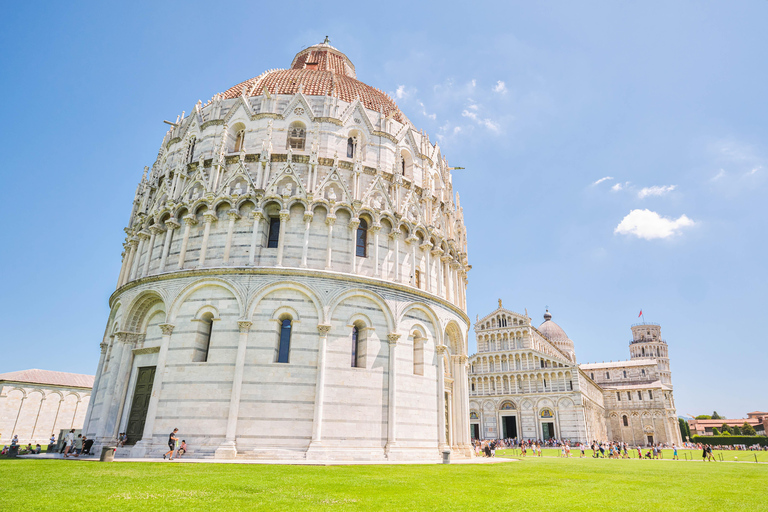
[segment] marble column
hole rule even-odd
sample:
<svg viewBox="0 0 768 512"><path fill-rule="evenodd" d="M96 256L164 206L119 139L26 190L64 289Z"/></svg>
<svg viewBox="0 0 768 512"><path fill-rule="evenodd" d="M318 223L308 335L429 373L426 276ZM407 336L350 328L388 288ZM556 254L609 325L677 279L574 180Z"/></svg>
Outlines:
<svg viewBox="0 0 768 512"><path fill-rule="evenodd" d="M438 388L438 434L438 447L441 452L449 447L447 443L446 434L445 411L446 407L445 400L445 385L444 381L445 369L445 362L444 357L448 348L444 345L438 345L436 348L438 363L438 374L437 378Z"/></svg>
<svg viewBox="0 0 768 512"><path fill-rule="evenodd" d="M380 269L379 246L379 233L382 226L378 224L374 224L369 231L373 233L374 243L374 277L380 277Z"/></svg>
<svg viewBox="0 0 768 512"><path fill-rule="evenodd" d="M309 449L311 451L320 448L322 444L322 428L326 363L325 363L327 347L327 335L331 328L331 325L321 324L317 326L319 337L317 363L313 424L312 437Z"/></svg>
<svg viewBox="0 0 768 512"><path fill-rule="evenodd" d="M115 342L118 346L117 366L110 378L110 385L107 390L108 395L104 397L100 421L101 426L98 430L104 441L108 442L116 440L117 431L122 413L130 375L133 357L132 351L137 340L137 334L126 332L116 332L115 337Z"/></svg>
<svg viewBox="0 0 768 512"><path fill-rule="evenodd" d="M178 268L183 270L185 262L191 226L197 224L197 219L195 215L189 214L183 218L185 226L184 232L179 255Z"/></svg>
<svg viewBox="0 0 768 512"><path fill-rule="evenodd" d="M434 248L431 252L435 262L435 275L437 287L436 288L436 294L441 297L443 293L442 267L441 256L443 252L440 248Z"/></svg>
<svg viewBox="0 0 768 512"><path fill-rule="evenodd" d="M133 263L131 271L130 278L132 280L139 278L141 256L147 241L150 237L149 233L142 230L137 235L139 240L139 244L134 258L132 263Z"/></svg>
<svg viewBox="0 0 768 512"><path fill-rule="evenodd" d="M225 440L223 444L216 449L215 454L215 458L233 459L237 456L236 437L237 427L242 389L242 384L244 373L244 367L249 331L253 323L249 321L242 320L238 321L239 333L236 361L231 394Z"/></svg>
<svg viewBox="0 0 768 512"><path fill-rule="evenodd" d="M210 211L206 211L203 216L204 220L204 230L199 259L198 266L203 267L205 263L206 256L208 243L210 234L210 229L213 222L217 221L217 217L215 212Z"/></svg>
<svg viewBox="0 0 768 512"><path fill-rule="evenodd" d="M127 242L123 244L124 250L122 254L122 261L121 268L117 284L118 289L124 282L127 271L128 265L131 255L132 246Z"/></svg>
<svg viewBox="0 0 768 512"><path fill-rule="evenodd" d="M142 272L142 276L146 276L149 274L149 270L154 249L156 235L163 232L164 230L163 228L157 225L154 225L149 228L151 234L147 250L147 255Z"/></svg>
<svg viewBox="0 0 768 512"><path fill-rule="evenodd" d="M172 241L173 235L176 229L180 228L180 224L174 219L172 218L165 221L166 231L164 242L163 251L159 268L158 273L164 272L170 250L170 245Z"/></svg>
<svg viewBox="0 0 768 512"><path fill-rule="evenodd" d="M393 254L394 260L394 282L400 282L400 259L399 254L400 246L399 241L402 234L401 232L396 230L392 232L389 236L394 240L394 250Z"/></svg>
<svg viewBox="0 0 768 512"><path fill-rule="evenodd" d="M171 335L175 326L171 324L164 323L159 326L162 332L162 338L159 352L157 358L152 390L147 410L145 422L141 440L137 445L137 455L143 456L151 449L153 442L154 424L156 419L161 392L164 379L166 363L170 343Z"/></svg>
<svg viewBox="0 0 768 512"><path fill-rule="evenodd" d="M411 235L404 241L410 246L411 250L411 263L409 284L412 286L416 286L416 272L417 268L416 257L416 248L418 239L415 235Z"/></svg>
<svg viewBox="0 0 768 512"><path fill-rule="evenodd" d="M302 249L302 259L300 264L301 268L307 268L307 263L309 242L310 236L311 224L313 217L313 212L305 210L304 217L305 226L305 230Z"/></svg>
<svg viewBox="0 0 768 512"><path fill-rule="evenodd" d="M225 247L223 255L223 264L226 265L229 263L233 235L234 231L235 223L240 217L237 210L231 209L227 212L228 218L228 227L226 239Z"/></svg>
<svg viewBox="0 0 768 512"><path fill-rule="evenodd" d="M348 226L350 230L351 236L350 272L353 274L356 273L356 264L357 260L356 251L356 241L357 229L360 222L359 218L352 218Z"/></svg>
<svg viewBox="0 0 768 512"><path fill-rule="evenodd" d="M279 214L280 218L280 223L278 244L277 253L277 259L276 266L281 268L282 264L283 256L285 244L285 233L288 220L289 222L290 214L288 210L281 210Z"/></svg>
<svg viewBox="0 0 768 512"><path fill-rule="evenodd" d="M336 218L337 217L329 215L326 219L326 223L328 227L327 247L325 269L328 270L332 270L332 252L333 232L333 228Z"/></svg>
<svg viewBox="0 0 768 512"><path fill-rule="evenodd" d="M422 249L424 255L425 267L424 265L425 270L424 275L425 282L424 283L425 289L428 293L432 293L431 279L430 262L430 251L432 247L431 243L426 241L420 245L420 249Z"/></svg>
<svg viewBox="0 0 768 512"><path fill-rule="evenodd" d="M101 342L100 347L101 351L93 386L91 392L91 404L95 403L97 393L99 392L99 387L103 371L108 345L106 342ZM89 434L90 423L93 411L93 404L88 409L82 430L83 434ZM55 420L54 424L53 429L55 426Z"/></svg>
<svg viewBox="0 0 768 512"><path fill-rule="evenodd" d="M452 291L450 285L451 281L450 280L449 268L448 263L451 259L450 255L444 254L441 258L441 263L442 281L444 282L445 288L443 297L450 302L452 301Z"/></svg>
<svg viewBox="0 0 768 512"><path fill-rule="evenodd" d="M249 264L254 266L255 262L256 249L261 233L260 225L264 214L260 211L255 210L250 213L253 219L253 231L250 249L249 258Z"/></svg>
<svg viewBox="0 0 768 512"><path fill-rule="evenodd" d="M397 447L397 430L396 426L397 418L396 410L397 398L397 348L398 339L402 336L397 333L390 333L387 335L389 343L389 359L388 366L389 370L388 381L388 417L387 442L385 450L386 455L389 456L393 449Z"/></svg>

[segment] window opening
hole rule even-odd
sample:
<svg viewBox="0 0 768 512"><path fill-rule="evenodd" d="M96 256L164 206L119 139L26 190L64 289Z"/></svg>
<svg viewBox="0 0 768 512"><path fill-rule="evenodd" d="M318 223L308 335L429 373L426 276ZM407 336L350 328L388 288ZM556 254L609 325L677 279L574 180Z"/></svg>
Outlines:
<svg viewBox="0 0 768 512"><path fill-rule="evenodd" d="M359 257L367 257L367 233L368 227L367 223L364 219L360 219L360 222L357 229L356 234L356 255Z"/></svg>
<svg viewBox="0 0 768 512"><path fill-rule="evenodd" d="M194 138L191 138L188 150L187 159L187 163L189 163L193 162L194 158L194 154L196 142L196 138L192 137Z"/></svg>
<svg viewBox="0 0 768 512"><path fill-rule="evenodd" d="M289 358L291 331L292 324L290 319L284 319L281 323L281 328L280 332L278 353L277 362L280 363L289 363Z"/></svg>
<svg viewBox="0 0 768 512"><path fill-rule="evenodd" d="M243 149L244 145L244 138L245 132L244 130L240 130L237 134L234 148L234 152L239 152Z"/></svg>
<svg viewBox="0 0 768 512"><path fill-rule="evenodd" d="M652 390L650 390L648 391L649 397L649 399L653 400L653 395Z"/></svg>
<svg viewBox="0 0 768 512"><path fill-rule="evenodd" d="M353 326L352 335L351 360L351 367L358 367L358 350L359 334L359 330L357 326Z"/></svg>
<svg viewBox="0 0 768 512"><path fill-rule="evenodd" d="M415 284L417 288L420 288L421 286L421 273L419 269L416 269L415 272Z"/></svg>
<svg viewBox="0 0 768 512"><path fill-rule="evenodd" d="M628 418L625 414L623 417L623 426L627 427L628 425Z"/></svg>
<svg viewBox="0 0 768 512"><path fill-rule="evenodd" d="M267 248L277 248L279 242L280 222L281 222L279 217L270 217L270 222L268 238Z"/></svg>
<svg viewBox="0 0 768 512"><path fill-rule="evenodd" d="M288 138L288 145L291 149L304 150L305 146L306 135L306 131L303 125L299 123L293 123L289 129Z"/></svg>
<svg viewBox="0 0 768 512"><path fill-rule="evenodd" d="M642 391L638 391L637 393L638 397L639 398L637 399L642 401L643 397L642 399Z"/></svg>
<svg viewBox="0 0 768 512"><path fill-rule="evenodd" d="M621 401L621 396L620 392L618 392L616 393L617 397L617 401Z"/></svg>
<svg viewBox="0 0 768 512"><path fill-rule="evenodd" d="M349 137L347 143L347 158L353 158L355 154L356 145L354 139L355 138Z"/></svg>

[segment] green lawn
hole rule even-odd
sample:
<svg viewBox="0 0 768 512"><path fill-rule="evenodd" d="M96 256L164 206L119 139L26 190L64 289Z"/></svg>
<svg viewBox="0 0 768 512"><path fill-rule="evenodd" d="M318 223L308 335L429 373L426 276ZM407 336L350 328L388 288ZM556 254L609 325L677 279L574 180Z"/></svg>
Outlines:
<svg viewBox="0 0 768 512"><path fill-rule="evenodd" d="M713 453L719 462L722 455L722 461L727 461L768 462L768 451L724 451L714 450ZM690 460L701 461L702 450L678 450L679 458L682 461ZM496 451L496 456L501 457L520 458L520 449L501 449ZM543 457L560 457L561 453L560 449L548 448L543 449ZM663 459L673 459L673 450L669 449L663 449ZM580 450L577 448L572 448L571 453L571 458L580 458ZM629 450L628 453L631 458L637 458L637 454L636 450ZM591 449L587 449L584 454L588 457L592 458L592 453ZM527 458L533 457L532 453L529 449L527 452ZM643 454L645 455L649 449L644 447Z"/></svg>
<svg viewBox="0 0 768 512"><path fill-rule="evenodd" d="M0 495L1 511L138 510L156 511L225 510L229 512L244 510L386 510L390 512L405 510L649 510L768 510L766 487L768 480L768 464L714 464L628 460L537 458L530 457L518 462L482 465L376 466L335 466L331 467L224 464L145 463L7 459L0 460L0 479L5 489Z"/></svg>

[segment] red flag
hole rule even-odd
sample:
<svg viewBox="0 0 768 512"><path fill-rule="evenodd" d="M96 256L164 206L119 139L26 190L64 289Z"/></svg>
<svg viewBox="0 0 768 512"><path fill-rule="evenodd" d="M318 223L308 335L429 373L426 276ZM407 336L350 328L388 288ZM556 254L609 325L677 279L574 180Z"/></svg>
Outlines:
<svg viewBox="0 0 768 512"><path fill-rule="evenodd" d="M642 317L643 313L641 309L640 312L638 316L638 318Z"/></svg>

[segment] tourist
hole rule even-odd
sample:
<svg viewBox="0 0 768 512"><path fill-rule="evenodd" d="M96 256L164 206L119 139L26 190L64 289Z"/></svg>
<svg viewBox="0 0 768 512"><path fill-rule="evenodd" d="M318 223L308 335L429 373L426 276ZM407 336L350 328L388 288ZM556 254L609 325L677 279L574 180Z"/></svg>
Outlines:
<svg viewBox="0 0 768 512"><path fill-rule="evenodd" d="M173 460L173 455L176 449L176 441L178 441L178 437L176 435L178 431L178 428L175 428L169 436L168 444L170 449L163 456L164 460L168 455L169 460Z"/></svg>
<svg viewBox="0 0 768 512"><path fill-rule="evenodd" d="M640 459L642 459L642 455L641 448L638 444L637 448L637 452L639 460Z"/></svg>
<svg viewBox="0 0 768 512"><path fill-rule="evenodd" d="M64 455L67 459L70 451L74 449L75 436L74 434L75 430L71 429L69 433L66 434L65 439L65 446Z"/></svg>
<svg viewBox="0 0 768 512"><path fill-rule="evenodd" d="M85 453L89 455L92 455L91 450L92 444L93 446L94 440L92 439L86 439L86 436L83 436L83 453Z"/></svg>
<svg viewBox="0 0 768 512"><path fill-rule="evenodd" d="M18 445L18 435L14 435L12 439L11 446L13 447Z"/></svg>
<svg viewBox="0 0 768 512"><path fill-rule="evenodd" d="M605 458L605 448L602 442L599 445L600 458Z"/></svg>
<svg viewBox="0 0 768 512"><path fill-rule="evenodd" d="M536 444L536 445L538 456L538 457L542 457L543 455L540 442L538 440Z"/></svg>
<svg viewBox="0 0 768 512"><path fill-rule="evenodd" d="M676 446L673 442L672 449L673 447L673 460L679 460L678 453L678 451Z"/></svg>
<svg viewBox="0 0 768 512"><path fill-rule="evenodd" d="M703 449L702 455L703 461L707 461L707 448L704 446L702 446L702 451Z"/></svg>
<svg viewBox="0 0 768 512"><path fill-rule="evenodd" d="M709 461L713 461L715 460L712 452L712 449L711 445L707 445L706 449L707 455L707 460Z"/></svg>
<svg viewBox="0 0 768 512"><path fill-rule="evenodd" d="M585 448L584 443L580 443L580 458L584 458L585 456Z"/></svg>
<svg viewBox="0 0 768 512"><path fill-rule="evenodd" d="M182 455L186 453L186 447L187 449L186 441L184 440L182 440L180 447L177 452L177 457L181 457Z"/></svg>

